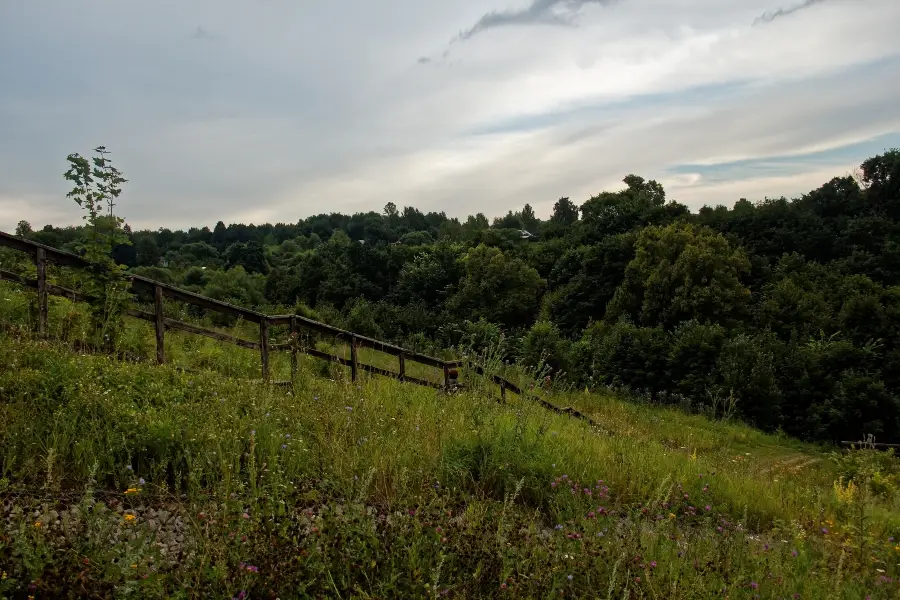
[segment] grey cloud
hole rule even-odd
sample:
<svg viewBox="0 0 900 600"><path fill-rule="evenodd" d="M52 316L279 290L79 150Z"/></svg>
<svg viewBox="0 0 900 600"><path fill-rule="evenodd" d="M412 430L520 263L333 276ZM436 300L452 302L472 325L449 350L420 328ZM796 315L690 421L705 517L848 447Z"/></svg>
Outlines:
<svg viewBox="0 0 900 600"><path fill-rule="evenodd" d="M484 15L470 28L459 33L455 40L466 40L485 31L499 27L519 25L537 24L570 25L581 8L588 4L608 5L616 0L533 0L527 8L516 10L493 11Z"/></svg>
<svg viewBox="0 0 900 600"><path fill-rule="evenodd" d="M753 26L768 23L780 17L787 16L815 5L825 2L827 0L804 0L800 3L786 8L779 8L768 11L754 20Z"/></svg>

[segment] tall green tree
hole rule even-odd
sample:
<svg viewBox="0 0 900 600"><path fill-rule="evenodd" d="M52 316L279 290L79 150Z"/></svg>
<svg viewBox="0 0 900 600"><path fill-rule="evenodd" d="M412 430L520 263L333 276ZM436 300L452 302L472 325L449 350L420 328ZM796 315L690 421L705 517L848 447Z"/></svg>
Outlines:
<svg viewBox="0 0 900 600"><path fill-rule="evenodd" d="M450 301L451 309L462 317L480 318L509 327L520 327L530 325L537 315L540 296L545 286L537 271L518 258L510 258L500 250L482 244L470 250L462 260L465 271L458 291Z"/></svg>
<svg viewBox="0 0 900 600"><path fill-rule="evenodd" d="M616 291L605 317L612 323L624 315L645 326L659 325L670 329L687 320L732 326L747 318L751 291L742 284L741 278L749 273L750 263L742 249L732 247L722 235L707 228L684 223L677 223L662 227L646 227L637 238L635 257L626 268L624 281Z"/></svg>

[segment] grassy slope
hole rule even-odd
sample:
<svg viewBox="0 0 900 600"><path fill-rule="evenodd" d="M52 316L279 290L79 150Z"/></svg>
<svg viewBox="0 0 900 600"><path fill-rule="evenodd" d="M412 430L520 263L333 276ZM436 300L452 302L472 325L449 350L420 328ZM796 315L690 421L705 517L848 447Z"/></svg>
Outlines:
<svg viewBox="0 0 900 600"><path fill-rule="evenodd" d="M597 435L580 422L514 399L504 407L479 391L451 396L381 378L364 378L358 385L321 378L319 361L302 361L302 374L291 392L248 381L258 374L257 354L193 336L168 335L169 355L177 365L216 370L201 374L77 353L60 343L38 342L15 331L27 321L28 294L0 287L0 321L7 326L0 339L0 484L5 532L0 533L0 597L31 585L36 598L90 593L102 597L263 597L514 597L783 598L890 598L898 595L900 548L887 540L900 532L897 502L889 498L841 503L832 486L836 466L822 450L744 427L595 395L559 393L552 401L586 410L614 435ZM79 312L63 300L53 300L53 331L73 337ZM132 354L152 352L152 338L144 324L133 324L125 342ZM280 357L276 367L286 374L286 358Z"/></svg>

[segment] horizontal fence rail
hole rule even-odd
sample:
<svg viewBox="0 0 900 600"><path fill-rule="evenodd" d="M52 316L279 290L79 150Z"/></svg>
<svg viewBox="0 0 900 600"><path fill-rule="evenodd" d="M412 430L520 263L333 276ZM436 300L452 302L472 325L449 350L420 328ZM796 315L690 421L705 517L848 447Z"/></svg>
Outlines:
<svg viewBox="0 0 900 600"><path fill-rule="evenodd" d="M269 382L269 352L274 351L291 351L291 378L295 378L297 370L297 352L350 368L352 381L357 381L359 370L422 386L443 390L451 390L451 370L464 366L499 386L501 401L505 400L507 391L537 402L545 408L559 414L568 414L587 422L596 429L603 429L588 416L572 408L560 408L537 396L527 394L517 386L496 374L487 373L483 367L466 360L447 361L408 350L399 346L357 334L298 315L268 315L201 295L184 289L137 275L127 275L133 293L152 292L154 300L154 312L130 309L124 314L155 324L157 363L165 363L164 335L166 330L177 330L260 351L262 379ZM46 263L88 270L98 268L79 256L0 231L0 246L32 254L37 270L37 279L29 279L18 274L0 269L0 280L7 280L38 291L37 331L41 336L48 333L48 295L54 295L81 302L92 301L90 297L78 291L58 286L47 281ZM213 312L239 318L259 325L259 340L247 340L166 317L162 314L166 297ZM350 358L333 355L299 343L296 339L301 330L331 337L350 344ZM366 348L399 358L399 372L359 362L358 348ZM440 369L444 376L441 384L406 375L406 361ZM269 327L290 326L291 343L271 344L269 338Z"/></svg>

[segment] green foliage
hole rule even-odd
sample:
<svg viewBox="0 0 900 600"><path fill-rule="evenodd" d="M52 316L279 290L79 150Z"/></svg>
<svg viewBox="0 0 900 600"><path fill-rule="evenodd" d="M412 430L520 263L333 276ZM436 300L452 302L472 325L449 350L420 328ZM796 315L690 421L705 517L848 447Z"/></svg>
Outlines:
<svg viewBox="0 0 900 600"><path fill-rule="evenodd" d="M540 369L546 365L555 373L568 371L569 367L568 363L569 353L568 341L562 338L558 329L554 324L544 321L537 321L528 331L523 338L520 353L520 358L526 366Z"/></svg>
<svg viewBox="0 0 900 600"><path fill-rule="evenodd" d="M497 248L492 248L482 245L469 250L463 260L465 274L461 281L459 290L450 301L451 310L458 314L483 319L510 327L523 326L532 321L537 313L540 297L545 285L536 270L520 259L509 257Z"/></svg>
<svg viewBox="0 0 900 600"><path fill-rule="evenodd" d="M356 385L318 379L305 360L291 391L224 377L221 369L247 352L198 337L172 336L170 351L191 374L175 368L123 363L0 335L0 495L4 495L4 533L0 538L0 594L63 597L86 587L97 597L267 597L490 597L609 596L689 598L731 595L892 598L896 593L896 563L897 509L891 503L897 468L880 455L832 462L821 451L733 424L715 423L666 409L631 405L606 395L560 393L560 401L592 414L615 435L596 435L575 419L548 413L532 404L501 405L474 392L436 397L432 390L366 376ZM832 480L873 481L862 529ZM202 357L216 348L217 360L200 367ZM0 293L0 316L11 321Z"/></svg>
<svg viewBox="0 0 900 600"><path fill-rule="evenodd" d="M625 315L646 326L662 326L669 330L684 321L690 320L732 326L740 322L745 316L750 300L750 292L741 282L741 277L749 272L749 262L741 249L733 249L723 236L709 229L688 224L673 224L665 227L650 227L643 229L637 239L635 257L626 268L624 281L616 293L607 311L607 319L612 322Z"/></svg>
<svg viewBox="0 0 900 600"><path fill-rule="evenodd" d="M646 392L655 400L660 392L665 390L668 384L667 371L671 343L669 337L662 328L639 327L625 321L620 321L611 325L600 323L593 324L585 332L582 341L588 350L590 358L590 370L586 373L592 382L617 387L623 387L635 392Z"/></svg>
<svg viewBox="0 0 900 600"><path fill-rule="evenodd" d="M110 346L114 346L122 326L122 315L130 300L129 287L124 275L124 268L115 262L111 254L117 246L131 244L123 228L124 220L112 212L121 193L121 185L127 181L107 157L108 152L102 145L95 149L97 156L90 161L76 153L67 156L70 166L64 176L75 185L67 195L84 210L83 219L86 223L86 239L77 246L77 250L93 267L85 282L85 290L92 299L92 320L98 338Z"/></svg>
<svg viewBox="0 0 900 600"><path fill-rule="evenodd" d="M410 344L436 354L467 342L479 348L496 347L505 362L536 365L554 324L564 351L553 359L572 381L587 385L622 385L687 409L736 414L754 425L810 439L853 439L872 432L884 440L900 441L896 407L900 398L900 223L897 176L900 152L893 150L865 161L856 175L837 177L796 199L739 200L733 207L703 207L696 215L669 199L660 183L629 174L620 190L600 192L579 206L568 198L560 198L544 222L531 206L509 207L496 220L479 213L461 219L388 203L382 213L316 214L294 223L217 225L178 230L123 232L135 246L116 244L105 251L112 259L139 272L254 308L303 305L334 325L353 323L396 344ZM90 226L34 229L22 225L30 239L71 251L93 233ZM19 260L3 258L13 271L33 276L33 266ZM78 284L70 274L54 274L63 285ZM95 208L100 226L106 204L101 199Z"/></svg>

